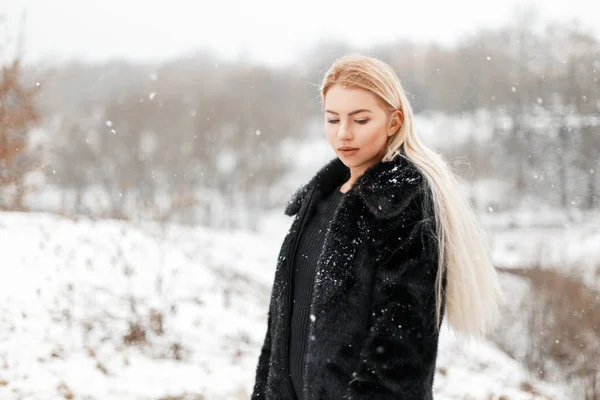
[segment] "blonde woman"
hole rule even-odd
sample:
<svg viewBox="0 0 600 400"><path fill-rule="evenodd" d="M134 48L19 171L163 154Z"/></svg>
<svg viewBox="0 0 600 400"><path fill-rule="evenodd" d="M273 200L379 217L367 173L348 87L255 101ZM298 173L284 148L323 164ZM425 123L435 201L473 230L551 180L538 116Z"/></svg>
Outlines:
<svg viewBox="0 0 600 400"><path fill-rule="evenodd" d="M444 316L457 331L482 336L496 314L500 292L496 273L489 260L484 242L469 204L462 196L456 179L443 160L420 142L413 128L412 110L398 78L387 64L369 57L353 55L338 59L326 73L321 86L326 136L337 156L319 170L311 180L296 191L287 204L285 213L295 218L280 250L271 297L266 335L259 357L252 399L279 400L382 400L386 399L419 400L431 399L437 353L439 329Z"/></svg>

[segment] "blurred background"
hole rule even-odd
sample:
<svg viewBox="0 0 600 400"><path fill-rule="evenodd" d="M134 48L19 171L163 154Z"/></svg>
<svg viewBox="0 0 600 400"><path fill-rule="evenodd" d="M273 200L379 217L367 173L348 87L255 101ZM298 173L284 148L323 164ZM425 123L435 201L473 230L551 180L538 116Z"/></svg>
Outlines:
<svg viewBox="0 0 600 400"><path fill-rule="evenodd" d="M277 254L291 221L282 210L291 193L335 155L324 137L318 84L333 60L349 52L359 52L388 62L401 78L415 111L417 134L453 166L482 223L508 300L498 326L484 343L464 344L450 332L443 333L435 385L436 399L600 399L600 16L593 3L581 0L480 2L472 1L366 2L185 1L85 0L0 0L0 251L3 276L0 282L0 397L10 399L249 399L255 366L266 327L266 315Z"/></svg>

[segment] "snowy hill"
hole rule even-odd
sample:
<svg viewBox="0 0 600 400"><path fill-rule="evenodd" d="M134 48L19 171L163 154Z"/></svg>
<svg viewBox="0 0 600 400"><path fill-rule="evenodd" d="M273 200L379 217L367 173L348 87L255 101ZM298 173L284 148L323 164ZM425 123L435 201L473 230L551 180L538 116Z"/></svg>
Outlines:
<svg viewBox="0 0 600 400"><path fill-rule="evenodd" d="M230 231L151 224L135 224L111 220L69 219L46 214L0 213L0 247L2 275L0 282L1 315L0 320L0 399L249 399L259 349L266 327L266 314L277 252L291 220L285 217L269 219L259 232ZM461 345L450 331L443 330L441 339L435 389L437 399L563 399L562 389L536 381L517 363L492 344Z"/></svg>

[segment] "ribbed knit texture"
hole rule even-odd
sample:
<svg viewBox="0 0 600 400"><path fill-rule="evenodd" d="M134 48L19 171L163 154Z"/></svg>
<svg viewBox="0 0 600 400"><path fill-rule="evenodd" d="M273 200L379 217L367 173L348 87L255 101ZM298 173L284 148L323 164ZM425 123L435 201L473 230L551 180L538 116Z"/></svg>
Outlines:
<svg viewBox="0 0 600 400"><path fill-rule="evenodd" d="M338 186L327 198L321 200L315 207L315 211L308 221L302 235L299 239L298 248L294 260L294 265L292 279L292 303L291 326L291 339L289 351L289 367L291 378L298 400L304 400L302 391L303 383L304 363L310 318L310 305L314 280L316 272L317 260L321 252L326 231L329 223L332 219L338 204L343 195Z"/></svg>

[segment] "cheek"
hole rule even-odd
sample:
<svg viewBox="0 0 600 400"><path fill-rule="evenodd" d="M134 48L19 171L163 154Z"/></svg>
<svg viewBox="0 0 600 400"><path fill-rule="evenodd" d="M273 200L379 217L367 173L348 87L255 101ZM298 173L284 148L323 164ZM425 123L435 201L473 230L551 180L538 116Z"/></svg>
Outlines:
<svg viewBox="0 0 600 400"><path fill-rule="evenodd" d="M336 136L338 131L338 125L334 125L327 123L325 123L324 130L328 140L330 142L335 139Z"/></svg>
<svg viewBox="0 0 600 400"><path fill-rule="evenodd" d="M377 144L381 142L385 142L387 139L385 125L381 124L376 125L374 124L370 126L365 126L364 135L365 139L372 143Z"/></svg>

